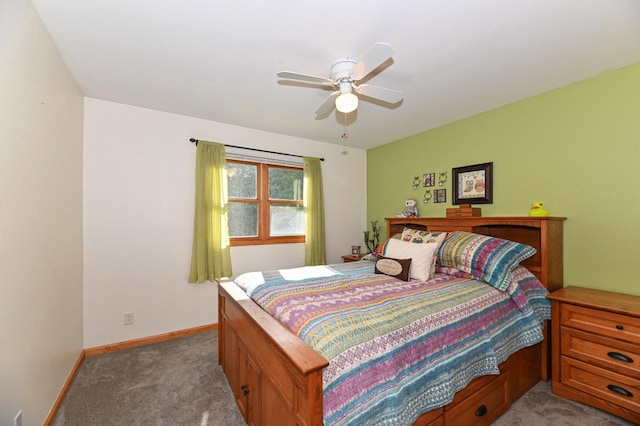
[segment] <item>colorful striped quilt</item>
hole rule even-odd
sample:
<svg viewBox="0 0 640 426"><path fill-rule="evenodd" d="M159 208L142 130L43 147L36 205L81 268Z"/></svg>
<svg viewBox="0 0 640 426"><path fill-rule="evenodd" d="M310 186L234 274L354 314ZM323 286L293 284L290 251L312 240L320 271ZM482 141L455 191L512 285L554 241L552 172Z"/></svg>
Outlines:
<svg viewBox="0 0 640 426"><path fill-rule="evenodd" d="M324 404L324 425L347 425L380 424L411 425L420 414L451 402L455 393L466 386L474 377L498 373L498 365L515 352L542 340L541 320L550 318L550 306L545 297L547 291L529 271L522 267L514 270L512 282L504 293L479 280L458 277L441 273L428 282L403 281L373 272L374 262L363 261L328 266L336 275L293 281L285 280L279 271L263 273L264 282L251 287L250 297L330 362L323 372Z"/></svg>

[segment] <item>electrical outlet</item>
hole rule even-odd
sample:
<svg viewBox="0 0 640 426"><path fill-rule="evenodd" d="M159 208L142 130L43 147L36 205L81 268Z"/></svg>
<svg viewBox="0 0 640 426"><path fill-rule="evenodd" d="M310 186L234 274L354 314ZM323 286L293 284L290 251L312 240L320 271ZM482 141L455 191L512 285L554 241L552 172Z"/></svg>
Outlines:
<svg viewBox="0 0 640 426"><path fill-rule="evenodd" d="M124 315L124 325L130 325L134 324L134 312L125 312Z"/></svg>
<svg viewBox="0 0 640 426"><path fill-rule="evenodd" d="M14 419L14 426L22 426L22 411L20 410L17 414Z"/></svg>

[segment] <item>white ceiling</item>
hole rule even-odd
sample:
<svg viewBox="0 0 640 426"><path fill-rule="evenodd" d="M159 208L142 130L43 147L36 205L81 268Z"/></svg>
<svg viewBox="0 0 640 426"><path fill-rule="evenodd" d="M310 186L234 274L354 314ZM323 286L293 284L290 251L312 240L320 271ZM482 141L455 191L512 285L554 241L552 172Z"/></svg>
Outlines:
<svg viewBox="0 0 640 426"><path fill-rule="evenodd" d="M79 86L86 96L299 137L367 149L621 67L640 61L640 0L365 0L308 2L300 0L32 0ZM357 58L375 42L389 42L395 49L393 60L382 65L366 83L404 91L404 101L392 108L361 100L358 110L347 115L349 139L342 139L345 115L337 112L318 120L314 113L330 92L310 85L283 83L275 76L278 71L286 70L328 77L332 60L348 56Z"/></svg>

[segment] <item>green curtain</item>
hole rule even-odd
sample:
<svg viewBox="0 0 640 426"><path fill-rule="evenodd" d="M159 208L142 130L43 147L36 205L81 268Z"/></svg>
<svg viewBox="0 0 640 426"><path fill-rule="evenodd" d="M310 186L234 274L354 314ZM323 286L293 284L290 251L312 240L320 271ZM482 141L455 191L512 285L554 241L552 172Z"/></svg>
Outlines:
<svg viewBox="0 0 640 426"><path fill-rule="evenodd" d="M232 276L228 222L227 179L225 145L204 141L199 141L197 146L196 163L196 187L194 227L191 266L188 282L193 283L201 283L208 280L213 282L216 278Z"/></svg>
<svg viewBox="0 0 640 426"><path fill-rule="evenodd" d="M304 157L304 178L303 193L305 217L305 231L306 235L305 244L305 265L310 266L326 264L325 233L324 202L321 163L320 159Z"/></svg>

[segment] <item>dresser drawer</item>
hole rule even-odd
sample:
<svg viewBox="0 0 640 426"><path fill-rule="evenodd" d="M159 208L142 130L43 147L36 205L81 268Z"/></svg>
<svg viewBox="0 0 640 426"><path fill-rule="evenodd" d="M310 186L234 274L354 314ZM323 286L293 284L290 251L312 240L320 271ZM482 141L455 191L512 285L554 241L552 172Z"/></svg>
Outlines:
<svg viewBox="0 0 640 426"><path fill-rule="evenodd" d="M445 410L444 421L444 426L475 425L487 425L493 422L498 417L505 412L509 405L508 384L508 378L509 372L505 372L475 393L470 396L460 403L456 405L450 410Z"/></svg>
<svg viewBox="0 0 640 426"><path fill-rule="evenodd" d="M613 313L602 310L594 309L568 304L563 304L560 319L562 326L570 327L581 330L631 342L636 344L640 344L640 318Z"/></svg>
<svg viewBox="0 0 640 426"><path fill-rule="evenodd" d="M640 380L640 347L627 342L596 335L566 327L562 327L561 332L562 355L568 356L624 374Z"/></svg>
<svg viewBox="0 0 640 426"><path fill-rule="evenodd" d="M561 383L586 393L600 399L628 409L640 414L640 381L638 380L567 357L561 357Z"/></svg>

